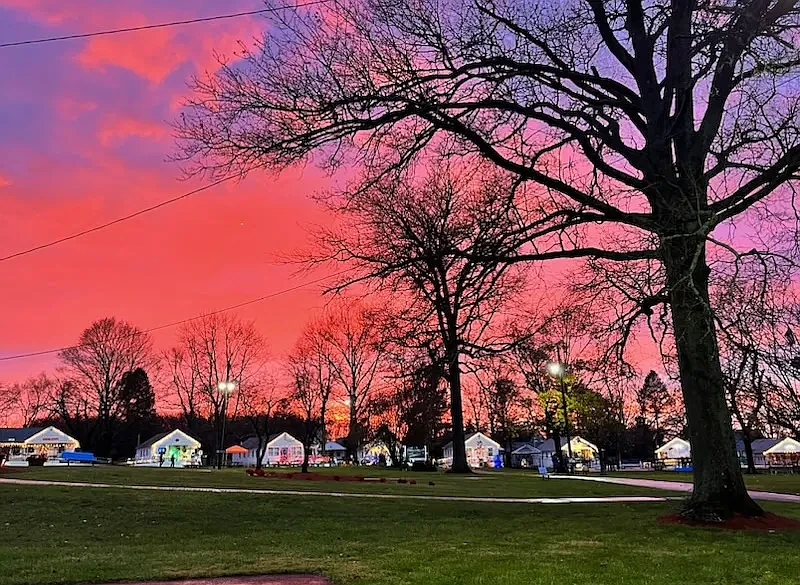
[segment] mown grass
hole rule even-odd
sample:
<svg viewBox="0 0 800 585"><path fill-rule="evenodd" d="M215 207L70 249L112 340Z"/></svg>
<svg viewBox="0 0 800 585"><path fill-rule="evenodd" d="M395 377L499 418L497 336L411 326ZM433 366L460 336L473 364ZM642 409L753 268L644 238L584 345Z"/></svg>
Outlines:
<svg viewBox="0 0 800 585"><path fill-rule="evenodd" d="M800 495L800 474L770 474L765 472L754 475L745 474L744 477L747 487L752 490L757 490ZM620 477L684 482L691 483L693 479L692 473L680 472L669 472L638 471L634 472L614 472L609 475Z"/></svg>
<svg viewBox="0 0 800 585"><path fill-rule="evenodd" d="M359 482L311 481L249 477L243 469L203 470L112 466L90 467L56 467L28 468L6 476L24 479L54 480L135 485L221 487L278 490L327 491L453 496L496 497L618 496L631 495L669 495L669 492L644 488L559 479L542 480L535 472L507 471L476 473L466 477L439 472L431 473L420 472L416 473L371 467L355 468L323 468L314 471L331 475L360 475L376 478L387 478L386 484L377 481ZM417 485L404 484L388 481L399 477L417 480ZM287 473L292 470L278 470Z"/></svg>
<svg viewBox="0 0 800 585"><path fill-rule="evenodd" d="M657 524L656 517L670 511L672 504L543 505L474 503L412 500L360 500L238 494L151 492L111 489L0 485L0 585L79 583L294 571L320 572L330 576L335 584L486 585L655 585L678 584L777 585L800 583L800 533L740 533ZM771 511L800 518L800 506L768 505Z"/></svg>

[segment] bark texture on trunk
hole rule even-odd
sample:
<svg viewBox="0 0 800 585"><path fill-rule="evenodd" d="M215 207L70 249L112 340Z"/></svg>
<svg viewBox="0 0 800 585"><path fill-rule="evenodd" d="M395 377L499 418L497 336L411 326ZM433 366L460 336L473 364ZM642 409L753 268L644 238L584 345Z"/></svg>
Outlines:
<svg viewBox="0 0 800 585"><path fill-rule="evenodd" d="M471 473L466 457L465 438L461 389L460 366L458 355L456 352L455 356L451 358L448 368L448 376L450 384L451 398L451 412L453 436L452 438L453 450L453 458L451 468L451 472L456 473Z"/></svg>
<svg viewBox="0 0 800 585"><path fill-rule="evenodd" d="M727 405L714 321L709 301L708 279L709 271L705 256L705 242L703 236L686 236L676 235L662 241L682 390L691 442L694 473L694 490L685 507L684 514L698 520L715 522L739 514L751 516L763 515L763 510L748 496L735 447L735 438ZM692 233L692 229L684 229L682 233Z"/></svg>
<svg viewBox="0 0 800 585"><path fill-rule="evenodd" d="M756 474L757 472L755 465L752 447L752 438L750 429L746 428L742 430L742 437L745 450L748 474Z"/></svg>

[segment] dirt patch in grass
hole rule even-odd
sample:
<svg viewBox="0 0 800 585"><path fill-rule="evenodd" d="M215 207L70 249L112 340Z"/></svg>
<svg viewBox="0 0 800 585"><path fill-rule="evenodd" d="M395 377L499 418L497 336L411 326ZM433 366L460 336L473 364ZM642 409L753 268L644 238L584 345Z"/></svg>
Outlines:
<svg viewBox="0 0 800 585"><path fill-rule="evenodd" d="M658 517L658 523L665 525L681 525L709 527L738 531L778 531L782 532L800 530L800 520L769 513L759 517L750 517L737 515L730 519L719 523L704 523L691 520L678 514Z"/></svg>

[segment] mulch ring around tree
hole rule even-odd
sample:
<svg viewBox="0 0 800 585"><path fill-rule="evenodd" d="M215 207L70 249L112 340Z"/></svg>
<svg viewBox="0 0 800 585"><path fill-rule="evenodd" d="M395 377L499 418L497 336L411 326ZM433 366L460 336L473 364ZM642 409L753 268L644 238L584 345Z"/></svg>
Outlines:
<svg viewBox="0 0 800 585"><path fill-rule="evenodd" d="M275 575L267 575L232 577L216 578L204 578L184 580L166 581L152 581L130 582L126 585L330 585L330 581L322 576L313 574L277 574Z"/></svg>
<svg viewBox="0 0 800 585"><path fill-rule="evenodd" d="M307 473L298 472L294 473L285 473L260 470L249 468L245 470L248 475L252 477L261 477L273 479L300 480L310 481L345 482L367 482L390 483L409 484L414 485L418 482L414 479L394 478L370 478L362 476L346 475L337 475L314 473L311 472Z"/></svg>
<svg viewBox="0 0 800 585"><path fill-rule="evenodd" d="M760 517L753 517L737 515L730 519L717 523L708 523L698 522L677 514L662 516L657 519L658 523L664 525L680 525L718 528L726 530L743 531L782 532L800 530L800 520L769 513L767 513Z"/></svg>

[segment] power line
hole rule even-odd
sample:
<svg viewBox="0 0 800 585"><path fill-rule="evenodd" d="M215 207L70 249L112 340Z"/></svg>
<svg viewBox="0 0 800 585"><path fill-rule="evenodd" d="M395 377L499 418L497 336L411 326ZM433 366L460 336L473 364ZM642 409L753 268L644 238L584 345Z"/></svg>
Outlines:
<svg viewBox="0 0 800 585"><path fill-rule="evenodd" d="M181 325L201 318L219 314L243 307L261 302L285 294L299 290L344 274L348 270L342 270L332 274L322 277L256 298L207 313L157 326L145 330L141 333L149 333ZM68 346L46 350L39 351L0 357L0 362L15 360L57 353L70 349L80 348L89 344L79 345Z"/></svg>
<svg viewBox="0 0 800 585"><path fill-rule="evenodd" d="M326 3L331 0L312 0L312 1L291 5L268 8L263 9L198 18L151 24L133 27L129 27L60 36L0 43L0 48L5 48L87 38L101 36L155 29L229 19L266 13L277 12L283 10L301 8Z"/></svg>
<svg viewBox="0 0 800 585"><path fill-rule="evenodd" d="M1 257L0 262L6 261L63 243L72 240L76 239L91 233L96 232L174 203L211 188L234 178L234 176L228 176L180 195L110 221L75 233L70 235Z"/></svg>

